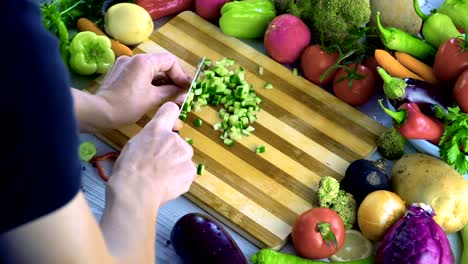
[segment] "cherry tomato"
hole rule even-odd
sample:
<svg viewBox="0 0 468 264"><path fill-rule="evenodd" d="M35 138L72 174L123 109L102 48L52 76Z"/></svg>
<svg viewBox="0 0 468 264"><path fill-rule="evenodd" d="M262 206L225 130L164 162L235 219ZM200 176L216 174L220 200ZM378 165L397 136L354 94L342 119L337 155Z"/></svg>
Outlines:
<svg viewBox="0 0 468 264"><path fill-rule="evenodd" d="M349 64L347 69L340 68L337 72L334 78L333 83L333 90L336 97L349 104L354 106L358 106L363 104L367 102L373 95L375 91L375 79L373 74L371 70L365 66L360 64Z"/></svg>
<svg viewBox="0 0 468 264"><path fill-rule="evenodd" d="M330 54L325 51L318 45L311 45L304 50L301 56L301 69L304 77L313 83L317 85L325 85L330 83L333 79L336 69L331 72L323 81L320 81L320 76L326 72L333 64L335 64L339 57L339 53L337 52Z"/></svg>
<svg viewBox="0 0 468 264"><path fill-rule="evenodd" d="M436 54L433 66L433 71L437 78L442 81L455 81L461 74L464 70L468 69L468 44L463 39L457 38L453 38L446 41L441 45L440 45Z"/></svg>
<svg viewBox="0 0 468 264"><path fill-rule="evenodd" d="M345 234L345 230L343 222L340 216L334 211L328 208L323 208L317 207L309 210L300 215L295 222L292 229L292 236L293 246L299 255L306 258L315 259L327 258L334 254L343 246Z"/></svg>
<svg viewBox="0 0 468 264"><path fill-rule="evenodd" d="M468 113L468 69L466 69L458 78L455 84L453 92L453 95L457 103L460 107L460 108L463 112Z"/></svg>

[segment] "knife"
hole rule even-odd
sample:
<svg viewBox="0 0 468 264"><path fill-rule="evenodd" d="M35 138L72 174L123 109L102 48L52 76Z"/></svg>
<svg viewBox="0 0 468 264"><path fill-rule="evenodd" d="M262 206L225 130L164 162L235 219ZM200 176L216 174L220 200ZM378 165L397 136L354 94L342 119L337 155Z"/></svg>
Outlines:
<svg viewBox="0 0 468 264"><path fill-rule="evenodd" d="M180 109L179 116L183 111L183 107L186 102L188 97L193 89L193 88L195 85L196 81L198 77L201 72L202 67L203 68L206 57L204 56L198 65L198 67L193 79L191 83L188 91L180 107Z"/></svg>

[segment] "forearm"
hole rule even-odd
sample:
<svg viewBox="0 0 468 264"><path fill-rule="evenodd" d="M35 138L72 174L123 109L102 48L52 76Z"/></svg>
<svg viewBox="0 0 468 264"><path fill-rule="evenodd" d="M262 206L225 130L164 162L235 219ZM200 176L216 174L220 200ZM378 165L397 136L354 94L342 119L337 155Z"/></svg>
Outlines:
<svg viewBox="0 0 468 264"><path fill-rule="evenodd" d="M108 246L113 256L125 263L155 263L155 243L157 215L159 207L159 203L146 184L139 182L132 182L132 178L136 178L129 175L120 175L124 177L119 178L119 175L113 175L109 181L106 191L106 206L101 221L101 227Z"/></svg>
<svg viewBox="0 0 468 264"><path fill-rule="evenodd" d="M100 130L111 128L112 121L112 117L110 115L110 106L104 98L84 92L78 89L72 88L72 93L74 104L74 109L78 124L81 132L86 133L92 133L96 132Z"/></svg>

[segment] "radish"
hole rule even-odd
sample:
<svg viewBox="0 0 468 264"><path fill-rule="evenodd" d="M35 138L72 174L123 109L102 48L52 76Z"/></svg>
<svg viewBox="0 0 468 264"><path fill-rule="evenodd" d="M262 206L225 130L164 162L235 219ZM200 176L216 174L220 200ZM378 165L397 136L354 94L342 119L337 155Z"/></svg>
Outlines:
<svg viewBox="0 0 468 264"><path fill-rule="evenodd" d="M197 14L207 20L213 21L219 19L221 15L220 10L224 4L230 1L231 0L196 0L195 3L195 9Z"/></svg>
<svg viewBox="0 0 468 264"><path fill-rule="evenodd" d="M303 21L297 17L289 14L284 14L276 17L269 25L265 33L264 40L264 44L267 54L279 63L290 64L296 62L305 48L309 45L311 38L311 33L309 29Z"/></svg>

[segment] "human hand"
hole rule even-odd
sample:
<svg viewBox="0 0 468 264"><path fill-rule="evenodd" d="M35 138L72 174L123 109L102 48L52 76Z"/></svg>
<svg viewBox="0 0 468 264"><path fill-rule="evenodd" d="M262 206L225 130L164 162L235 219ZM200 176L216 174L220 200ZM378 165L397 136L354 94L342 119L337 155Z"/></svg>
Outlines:
<svg viewBox="0 0 468 264"><path fill-rule="evenodd" d="M103 98L108 104L107 113L110 117L110 124L106 124L104 128L114 128L135 122L151 109L160 105L167 101L182 102L191 81L191 77L187 75L177 62L175 56L169 53L161 53L159 54L139 54L131 57L123 56L119 57L114 65L106 76L102 84L96 93L97 96Z"/></svg>
<svg viewBox="0 0 468 264"><path fill-rule="evenodd" d="M113 174L110 178L109 183L116 182L120 185L128 189L133 185L138 191L143 191L149 189L152 194L157 197L160 205L181 195L189 190L191 184L195 178L196 173L196 169L192 161L193 153L192 147L176 133L171 130L179 116L179 107L175 104L170 102L162 105L153 119L134 137L125 145L114 165Z"/></svg>

